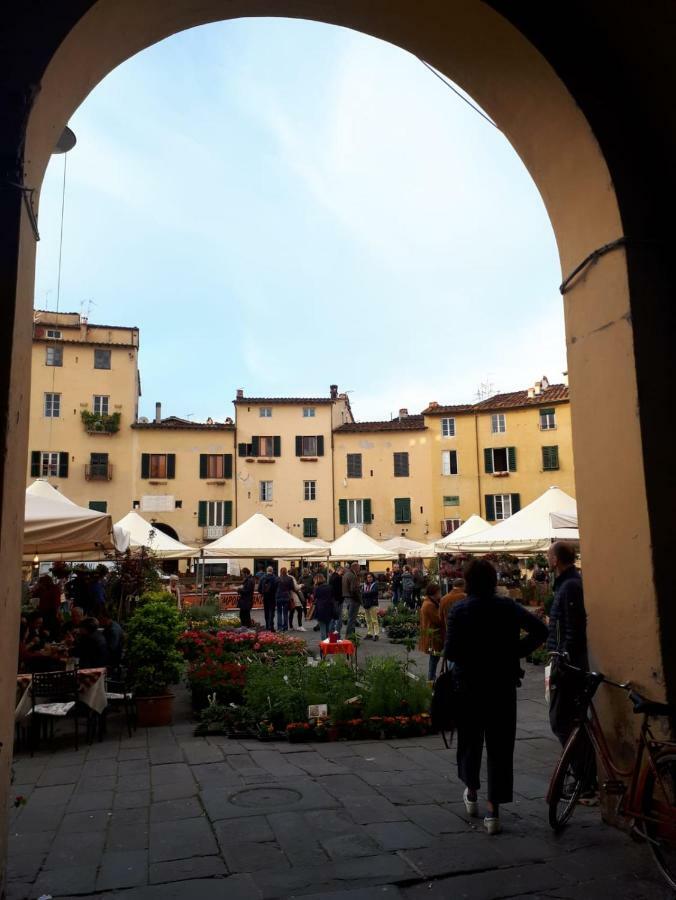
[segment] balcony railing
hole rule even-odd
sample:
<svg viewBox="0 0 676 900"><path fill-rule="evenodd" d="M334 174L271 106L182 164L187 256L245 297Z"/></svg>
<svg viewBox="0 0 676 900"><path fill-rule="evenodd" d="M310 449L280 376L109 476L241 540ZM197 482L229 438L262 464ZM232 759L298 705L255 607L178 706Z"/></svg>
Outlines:
<svg viewBox="0 0 676 900"><path fill-rule="evenodd" d="M107 464L85 464L85 480L111 480L113 476L113 465L109 463Z"/></svg>
<svg viewBox="0 0 676 900"><path fill-rule="evenodd" d="M205 526L203 530L203 536L205 540L214 540L223 536L226 532L226 527L222 525L211 525L209 526Z"/></svg>

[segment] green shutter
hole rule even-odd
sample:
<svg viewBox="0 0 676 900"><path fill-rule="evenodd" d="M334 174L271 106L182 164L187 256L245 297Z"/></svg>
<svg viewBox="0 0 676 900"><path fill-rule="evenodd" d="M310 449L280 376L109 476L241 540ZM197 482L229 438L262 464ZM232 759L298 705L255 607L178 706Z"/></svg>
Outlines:
<svg viewBox="0 0 676 900"><path fill-rule="evenodd" d="M252 436L250 447L250 452L251 456L255 457L259 457L260 442L258 436Z"/></svg>
<svg viewBox="0 0 676 900"><path fill-rule="evenodd" d="M542 449L542 460L543 470L547 471L556 470L559 468L558 450L558 446L544 446Z"/></svg>
<svg viewBox="0 0 676 900"><path fill-rule="evenodd" d="M167 479L174 479L176 466L175 461L175 454L167 454Z"/></svg>
<svg viewBox="0 0 676 900"><path fill-rule="evenodd" d="M363 516L364 524L370 524L373 518L372 511L372 506L371 499L363 499Z"/></svg>
<svg viewBox="0 0 676 900"><path fill-rule="evenodd" d="M317 456L324 456L324 435L317 435Z"/></svg>
<svg viewBox="0 0 676 900"><path fill-rule="evenodd" d="M555 414L555 409L553 408L550 408L546 409L541 409L540 412L540 416L543 417Z"/></svg>
<svg viewBox="0 0 676 900"><path fill-rule="evenodd" d="M302 436L295 436L295 455L298 457L302 456Z"/></svg>
<svg viewBox="0 0 676 900"><path fill-rule="evenodd" d="M486 521L495 521L495 501L493 495L485 495Z"/></svg>
<svg viewBox="0 0 676 900"><path fill-rule="evenodd" d="M141 456L141 479L148 479L150 475L150 454L144 453Z"/></svg>
<svg viewBox="0 0 676 900"><path fill-rule="evenodd" d="M229 501L224 501L223 520L223 524L227 526L233 525L232 524L233 517L232 516L233 504L231 500L227 500Z"/></svg>
<svg viewBox="0 0 676 900"><path fill-rule="evenodd" d="M41 451L31 451L31 477L40 477L41 473Z"/></svg>
<svg viewBox="0 0 676 900"><path fill-rule="evenodd" d="M457 451L453 449L450 453L450 473L457 476L458 472Z"/></svg>
<svg viewBox="0 0 676 900"><path fill-rule="evenodd" d="M306 538L313 538L317 536L317 518L303 518L303 536Z"/></svg>
<svg viewBox="0 0 676 900"><path fill-rule="evenodd" d="M238 456L241 457L245 457L247 454L247 444L243 442L239 443L238 444Z"/></svg>
<svg viewBox="0 0 676 900"><path fill-rule="evenodd" d="M232 479L233 475L233 454L224 454L224 477L227 479Z"/></svg>
<svg viewBox="0 0 676 900"><path fill-rule="evenodd" d="M59 452L58 459L58 477L63 478L68 478L68 468L69 460L67 452Z"/></svg>
<svg viewBox="0 0 676 900"><path fill-rule="evenodd" d="M493 473L493 457L491 448L484 448L484 458L485 472L489 474Z"/></svg>
<svg viewBox="0 0 676 900"><path fill-rule="evenodd" d="M198 527L205 527L207 523L207 501L202 500L198 502Z"/></svg>
<svg viewBox="0 0 676 900"><path fill-rule="evenodd" d="M410 498L395 498L394 502L395 512L395 524L406 524L411 522L411 513Z"/></svg>
<svg viewBox="0 0 676 900"><path fill-rule="evenodd" d="M511 507L512 515L520 511L521 507L520 506L520 494L516 493L511 494Z"/></svg>
<svg viewBox="0 0 676 900"><path fill-rule="evenodd" d="M200 454L199 463L199 478L204 479L208 477L208 461L207 454Z"/></svg>
<svg viewBox="0 0 676 900"><path fill-rule="evenodd" d="M107 501L89 501L88 505L90 510L96 511L102 513L107 513Z"/></svg>
<svg viewBox="0 0 676 900"><path fill-rule="evenodd" d="M273 457L281 457L281 436L273 436Z"/></svg>
<svg viewBox="0 0 676 900"><path fill-rule="evenodd" d="M343 525L347 524L347 499L340 499L338 503L339 509L339 524Z"/></svg>
<svg viewBox="0 0 676 900"><path fill-rule="evenodd" d="M515 472L517 467L516 464L516 447L508 447L508 472Z"/></svg>

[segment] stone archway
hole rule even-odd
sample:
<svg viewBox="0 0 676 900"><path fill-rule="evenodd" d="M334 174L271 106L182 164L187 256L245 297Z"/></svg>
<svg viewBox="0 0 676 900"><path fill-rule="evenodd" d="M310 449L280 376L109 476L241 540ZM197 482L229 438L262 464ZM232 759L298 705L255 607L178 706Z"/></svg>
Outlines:
<svg viewBox="0 0 676 900"><path fill-rule="evenodd" d="M5 439L2 479L2 604L6 626L0 640L3 660L11 662L15 655L14 575L19 565L24 463L27 447L30 337L35 248L28 197L15 184L38 190L53 146L69 116L105 75L134 53L187 27L239 16L285 15L349 27L391 42L425 59L465 89L488 111L515 148L543 196L558 242L562 273L568 274L597 251L570 286L565 306L580 519L583 533L591 639L597 663L619 677L630 678L657 697L666 686L676 694L676 662L668 658L670 627L676 620L670 596L670 492L660 483L659 468L666 461L665 430L660 399L674 316L667 301L675 263L665 246L651 236L670 222L669 184L652 169L673 157L676 128L652 154L653 168L640 164L652 157L639 146L642 139L652 150L675 117L670 111L671 47L676 29L659 3L641 21L656 46L636 52L635 19L605 0L556 4L519 4L473 0L373 0L144 0L76 0L65 13L44 3L39 31L27 12L12 13L6 55L13 63L2 86L10 114L0 144L9 186L0 194L1 258L5 327L0 337L0 421ZM618 124L635 84L652 91L643 116L640 140ZM11 742L10 690L0 696L5 779ZM11 684L11 665L4 666L5 683Z"/></svg>

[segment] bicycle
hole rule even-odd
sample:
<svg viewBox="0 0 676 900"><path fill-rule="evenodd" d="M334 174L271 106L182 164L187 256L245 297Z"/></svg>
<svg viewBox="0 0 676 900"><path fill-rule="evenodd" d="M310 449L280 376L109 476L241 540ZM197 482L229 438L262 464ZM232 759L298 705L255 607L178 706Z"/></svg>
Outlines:
<svg viewBox="0 0 676 900"><path fill-rule="evenodd" d="M634 690L630 682L618 683L597 672L588 672L570 665L567 654L555 652L564 669L578 674L580 678L579 715L552 776L547 795L550 825L558 833L568 822L583 793L593 785L595 772L594 752L607 779L601 783L605 793L619 796L617 813L631 823L631 831L649 844L655 862L661 874L672 890L676 891L676 741L657 739L651 731L649 721L653 717L676 717L676 709L666 704L650 701ZM613 759L592 701L597 690L602 683L627 692L635 713L643 715L635 759L631 768L623 769Z"/></svg>

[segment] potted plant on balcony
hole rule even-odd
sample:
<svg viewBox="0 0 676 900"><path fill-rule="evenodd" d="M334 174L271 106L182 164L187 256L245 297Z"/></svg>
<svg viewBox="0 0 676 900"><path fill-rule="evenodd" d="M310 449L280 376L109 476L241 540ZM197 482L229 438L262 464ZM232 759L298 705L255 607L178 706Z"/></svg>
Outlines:
<svg viewBox="0 0 676 900"><path fill-rule="evenodd" d="M167 725L172 723L173 696L168 688L179 681L183 667L182 658L176 647L178 637L181 630L181 623L177 610L171 605L160 600L154 600L139 606L129 621L127 632L127 658L132 686L135 692L139 726Z"/></svg>

